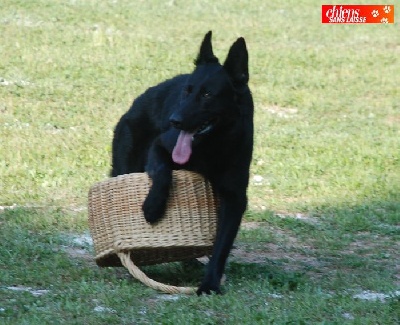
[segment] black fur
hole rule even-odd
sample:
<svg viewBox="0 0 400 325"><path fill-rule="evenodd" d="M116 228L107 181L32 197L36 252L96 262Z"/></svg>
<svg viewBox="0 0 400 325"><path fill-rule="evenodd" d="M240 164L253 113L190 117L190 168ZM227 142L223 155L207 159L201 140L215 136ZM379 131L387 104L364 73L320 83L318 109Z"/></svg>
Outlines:
<svg viewBox="0 0 400 325"><path fill-rule="evenodd" d="M217 235L211 259L204 278L198 289L197 294L216 292L220 293L220 282L230 250L238 231L242 217L247 205L246 195L253 144L253 100L248 84L248 55L244 38L238 38L231 47L225 62L221 65L212 50L211 31L205 35L192 73L177 76L149 89L135 100L129 110L120 120L115 129L112 156L112 176L136 172L148 172L154 182L143 205L143 209L146 220L151 223L158 221L164 214L170 186L172 169L185 169L195 171L201 174L211 182L220 199L219 223Z"/></svg>

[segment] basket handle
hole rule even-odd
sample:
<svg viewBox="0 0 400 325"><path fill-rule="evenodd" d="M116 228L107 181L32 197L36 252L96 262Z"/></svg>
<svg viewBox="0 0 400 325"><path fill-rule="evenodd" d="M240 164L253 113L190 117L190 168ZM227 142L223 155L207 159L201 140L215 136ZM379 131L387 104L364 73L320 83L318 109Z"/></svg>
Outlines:
<svg viewBox="0 0 400 325"><path fill-rule="evenodd" d="M161 291L165 293L172 294L193 294L197 291L195 287L180 287L168 285L161 283L151 279L134 264L130 256L130 252L123 252L121 251L116 253L120 259L122 263L128 270L133 277L140 281L144 284L153 289Z"/></svg>

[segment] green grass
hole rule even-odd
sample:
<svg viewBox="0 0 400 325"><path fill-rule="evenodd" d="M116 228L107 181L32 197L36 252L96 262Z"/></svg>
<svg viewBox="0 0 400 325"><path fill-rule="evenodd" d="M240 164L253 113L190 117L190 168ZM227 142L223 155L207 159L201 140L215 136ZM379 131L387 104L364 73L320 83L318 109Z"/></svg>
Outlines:
<svg viewBox="0 0 400 325"><path fill-rule="evenodd" d="M357 299L353 295L366 291L388 294L400 290L400 158L400 73L398 25L321 25L320 2L309 0L280 2L178 1L15 1L3 0L0 9L0 137L0 206L18 206L0 213L0 318L8 324L198 324L394 324L400 321L399 296L382 301ZM93 262L91 245L75 243L73 238L87 233L87 191L92 184L107 177L110 166L110 155L113 127L135 97L150 86L179 73L190 71L203 35L213 29L214 52L223 60L231 43L240 35L246 38L250 56L250 83L255 103L255 147L249 191L249 209L245 218L245 224L239 236L228 269L224 296L167 298L133 281L125 269L99 269ZM189 271L179 264L145 268L151 275L162 280L197 285L203 270ZM18 287L49 290L44 294L35 297L30 291L14 291L9 287ZM95 311L98 306L110 309ZM400 21L397 9L395 21Z"/></svg>

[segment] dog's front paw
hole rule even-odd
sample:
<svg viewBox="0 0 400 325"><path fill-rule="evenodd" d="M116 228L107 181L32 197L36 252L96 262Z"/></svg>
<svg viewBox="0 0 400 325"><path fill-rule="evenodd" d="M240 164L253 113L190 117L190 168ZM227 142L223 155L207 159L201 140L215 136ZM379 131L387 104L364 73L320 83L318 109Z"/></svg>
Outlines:
<svg viewBox="0 0 400 325"><path fill-rule="evenodd" d="M197 291L196 292L198 296L205 294L209 295L213 293L220 294L222 294L222 292L218 283L217 285L210 283L212 282L203 282L199 287Z"/></svg>
<svg viewBox="0 0 400 325"><path fill-rule="evenodd" d="M153 203L155 202L148 197L147 197L142 206L142 210L143 210L146 221L152 224L157 222L158 221L163 217L165 209L165 206L162 204Z"/></svg>

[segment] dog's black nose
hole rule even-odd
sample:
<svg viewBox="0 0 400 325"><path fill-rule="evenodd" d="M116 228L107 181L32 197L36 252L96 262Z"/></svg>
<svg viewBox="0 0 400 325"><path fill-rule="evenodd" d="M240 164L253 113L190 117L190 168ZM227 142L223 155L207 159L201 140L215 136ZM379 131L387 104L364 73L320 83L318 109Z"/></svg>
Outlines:
<svg viewBox="0 0 400 325"><path fill-rule="evenodd" d="M169 120L170 124L174 127L178 129L180 129L182 126L182 119L176 114L172 114Z"/></svg>

